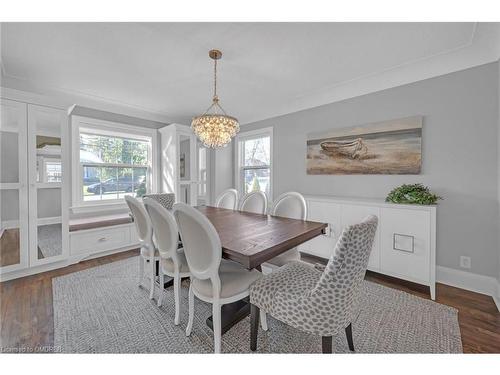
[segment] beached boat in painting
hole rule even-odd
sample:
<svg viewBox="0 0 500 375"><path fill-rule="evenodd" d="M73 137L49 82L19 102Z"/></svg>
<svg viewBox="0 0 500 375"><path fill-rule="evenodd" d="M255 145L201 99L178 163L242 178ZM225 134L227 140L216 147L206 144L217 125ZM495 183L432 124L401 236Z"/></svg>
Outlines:
<svg viewBox="0 0 500 375"><path fill-rule="evenodd" d="M308 134L307 143L307 174L419 174L421 169L422 116L404 118L345 128L334 129L325 132Z"/></svg>
<svg viewBox="0 0 500 375"><path fill-rule="evenodd" d="M320 143L320 147L325 151L335 153L339 153L347 156L353 159L358 159L367 154L367 147L361 138L358 138L354 141L325 141Z"/></svg>

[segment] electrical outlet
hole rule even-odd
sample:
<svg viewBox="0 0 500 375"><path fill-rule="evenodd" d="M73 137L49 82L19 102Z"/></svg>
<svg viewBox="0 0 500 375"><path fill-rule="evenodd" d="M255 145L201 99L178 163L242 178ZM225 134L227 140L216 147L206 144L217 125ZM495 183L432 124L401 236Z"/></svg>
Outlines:
<svg viewBox="0 0 500 375"><path fill-rule="evenodd" d="M460 256L460 266L461 268L470 269L471 267L471 258L466 256Z"/></svg>

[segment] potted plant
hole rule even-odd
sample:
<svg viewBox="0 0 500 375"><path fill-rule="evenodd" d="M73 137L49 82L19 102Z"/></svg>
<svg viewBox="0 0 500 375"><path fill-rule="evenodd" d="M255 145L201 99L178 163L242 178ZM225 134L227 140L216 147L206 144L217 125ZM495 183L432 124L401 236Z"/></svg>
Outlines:
<svg viewBox="0 0 500 375"><path fill-rule="evenodd" d="M415 184L404 184L394 189L390 192L386 198L386 202L409 204L433 205L437 204L437 201L443 199L443 198L431 192L429 188L420 183Z"/></svg>

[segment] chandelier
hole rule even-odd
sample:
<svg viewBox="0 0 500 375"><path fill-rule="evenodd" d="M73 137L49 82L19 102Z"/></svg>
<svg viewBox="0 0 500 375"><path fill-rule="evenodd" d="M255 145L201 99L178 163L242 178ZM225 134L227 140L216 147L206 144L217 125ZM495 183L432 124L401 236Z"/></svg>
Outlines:
<svg viewBox="0 0 500 375"><path fill-rule="evenodd" d="M221 59L222 55L222 52L218 50L211 50L209 53L209 57L214 60L214 92L211 106L201 115L193 118L191 125L191 127L197 136L203 143L206 147L215 148L226 146L236 134L239 130L239 125L238 121L235 117L229 116L226 113L219 103L219 99L217 95L217 60Z"/></svg>

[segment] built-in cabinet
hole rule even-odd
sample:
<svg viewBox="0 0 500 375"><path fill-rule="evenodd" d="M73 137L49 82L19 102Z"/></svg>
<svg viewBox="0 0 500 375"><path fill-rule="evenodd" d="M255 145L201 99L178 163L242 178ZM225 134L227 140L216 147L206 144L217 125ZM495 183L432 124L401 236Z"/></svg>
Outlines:
<svg viewBox="0 0 500 375"><path fill-rule="evenodd" d="M68 227L68 177L66 172L68 163L68 132L67 115L63 110L3 99L1 104L0 141L1 146L0 197L1 226L0 231L0 270L3 275L10 272L60 261L67 258L69 246Z"/></svg>
<svg viewBox="0 0 500 375"><path fill-rule="evenodd" d="M189 126L173 124L160 129L161 139L161 192L175 194L177 202L183 202L192 205L197 205L208 204L209 190L209 162L210 152L199 141Z"/></svg>
<svg viewBox="0 0 500 375"><path fill-rule="evenodd" d="M431 298L435 299L436 231L436 206L419 206L390 204L377 199L353 199L334 197L316 197L310 196L306 198L308 205L308 220L326 222L329 226L326 234L315 238L299 246L300 251L324 258L329 258L332 254L336 243L342 231L346 226L359 222L371 214L380 218L368 266L369 270L429 286L431 293Z"/></svg>

